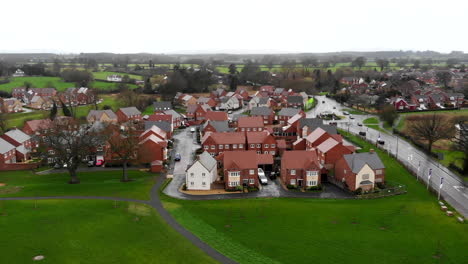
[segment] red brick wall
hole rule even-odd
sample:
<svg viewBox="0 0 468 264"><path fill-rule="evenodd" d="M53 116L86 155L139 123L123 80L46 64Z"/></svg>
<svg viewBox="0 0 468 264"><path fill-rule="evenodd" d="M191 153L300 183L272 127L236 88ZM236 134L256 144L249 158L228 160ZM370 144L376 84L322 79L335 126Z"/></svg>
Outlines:
<svg viewBox="0 0 468 264"><path fill-rule="evenodd" d="M250 179L254 179L254 184L252 185L249 183L248 182L247 186L253 186L258 187L259 183L258 174L258 168L253 168L249 169L241 169L240 172L240 186L243 186L243 180L246 179L250 182ZM229 173L230 169L226 169L225 167L224 172L225 189L234 189L237 187L230 187L229 184ZM252 175L248 174L251 169L255 169L255 173ZM233 171L238 171L240 170L232 169L230 170Z"/></svg>

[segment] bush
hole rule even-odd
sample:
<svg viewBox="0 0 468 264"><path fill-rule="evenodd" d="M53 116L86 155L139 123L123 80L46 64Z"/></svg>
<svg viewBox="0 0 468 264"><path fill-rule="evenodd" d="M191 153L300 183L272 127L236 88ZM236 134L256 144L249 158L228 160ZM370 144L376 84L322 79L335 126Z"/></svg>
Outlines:
<svg viewBox="0 0 468 264"><path fill-rule="evenodd" d="M257 187L253 187L249 186L248 189L249 192L255 192L259 190Z"/></svg>
<svg viewBox="0 0 468 264"><path fill-rule="evenodd" d="M187 189L186 183L184 183L182 187L182 190L186 191Z"/></svg>
<svg viewBox="0 0 468 264"><path fill-rule="evenodd" d="M294 185L288 184L287 187L287 189L296 189L297 188L296 185Z"/></svg>
<svg viewBox="0 0 468 264"><path fill-rule="evenodd" d="M319 184L320 185L308 187L307 190L312 191L319 191L323 190L323 187Z"/></svg>
<svg viewBox="0 0 468 264"><path fill-rule="evenodd" d="M354 194L358 195L362 194L362 190L363 189L359 188L357 189L353 192Z"/></svg>
<svg viewBox="0 0 468 264"><path fill-rule="evenodd" d="M194 152L197 154L202 154L204 150L202 149L204 148L199 148Z"/></svg>
<svg viewBox="0 0 468 264"><path fill-rule="evenodd" d="M378 188L381 189L385 189L386 187L387 186L383 183L382 182L378 182L377 185Z"/></svg>

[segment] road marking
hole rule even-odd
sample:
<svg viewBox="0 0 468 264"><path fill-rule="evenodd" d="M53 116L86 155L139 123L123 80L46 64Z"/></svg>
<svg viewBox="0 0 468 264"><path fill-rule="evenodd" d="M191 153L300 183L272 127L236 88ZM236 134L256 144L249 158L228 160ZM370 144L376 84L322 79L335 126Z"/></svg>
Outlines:
<svg viewBox="0 0 468 264"><path fill-rule="evenodd" d="M463 192L467 189L463 186L453 186L455 189L456 190L460 192L461 192L461 194L467 198L468 198L468 195Z"/></svg>

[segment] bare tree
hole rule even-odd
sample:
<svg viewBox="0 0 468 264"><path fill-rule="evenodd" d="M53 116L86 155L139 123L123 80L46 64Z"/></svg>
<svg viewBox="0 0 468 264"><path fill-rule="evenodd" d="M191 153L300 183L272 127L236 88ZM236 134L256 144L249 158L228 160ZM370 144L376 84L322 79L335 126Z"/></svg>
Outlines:
<svg viewBox="0 0 468 264"><path fill-rule="evenodd" d="M69 182L71 184L78 184L80 181L76 173L78 167L82 162L84 158L88 155L91 148L101 143L102 136L89 130L88 128L80 125L75 119L69 118L65 119L55 119L48 130L45 134L42 143L45 149L44 154L61 167L66 167L71 178Z"/></svg>
<svg viewBox="0 0 468 264"><path fill-rule="evenodd" d="M108 142L110 146L109 150L111 153L113 160L119 160L122 164L122 169L123 167L121 182L128 182L129 180L127 170L128 163L132 160L136 160L137 156L138 146L139 146L138 141L139 134L137 132L135 126L129 123L124 126L120 126L110 125L107 129Z"/></svg>
<svg viewBox="0 0 468 264"><path fill-rule="evenodd" d="M463 171L465 175L468 175L468 132L466 128L467 124L463 122L458 123L459 128L459 132L457 136L453 140L456 144L457 148L463 152L464 152L463 163Z"/></svg>
<svg viewBox="0 0 468 264"><path fill-rule="evenodd" d="M409 127L410 132L418 139L426 140L428 144L428 151L431 152L432 150L433 143L441 139L448 139L452 137L451 123L442 115L432 114L434 115L425 116L421 115L419 119L412 122Z"/></svg>

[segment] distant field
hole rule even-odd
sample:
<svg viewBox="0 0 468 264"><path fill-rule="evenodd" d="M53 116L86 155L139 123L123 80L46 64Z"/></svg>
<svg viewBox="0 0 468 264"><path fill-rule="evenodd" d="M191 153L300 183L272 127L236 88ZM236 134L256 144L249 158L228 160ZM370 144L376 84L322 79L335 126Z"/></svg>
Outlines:
<svg viewBox="0 0 468 264"><path fill-rule="evenodd" d="M129 75L129 77L138 80L142 80L143 78L143 77L139 75L129 74L113 72L92 72L93 75L95 79L101 79L106 80L107 76L115 74L116 75L121 75L121 76L125 75Z"/></svg>
<svg viewBox="0 0 468 264"><path fill-rule="evenodd" d="M75 87L75 83L65 82L58 77L15 77L11 78L11 82L4 84L0 84L0 90L8 92L11 92L13 88L24 87L24 82L30 82L33 88L45 88L54 87L59 91L63 91L70 87ZM115 83L110 83L98 81L90 83L89 87L99 89L105 90L116 89L117 87ZM136 88L136 85L131 84L129 88Z"/></svg>

